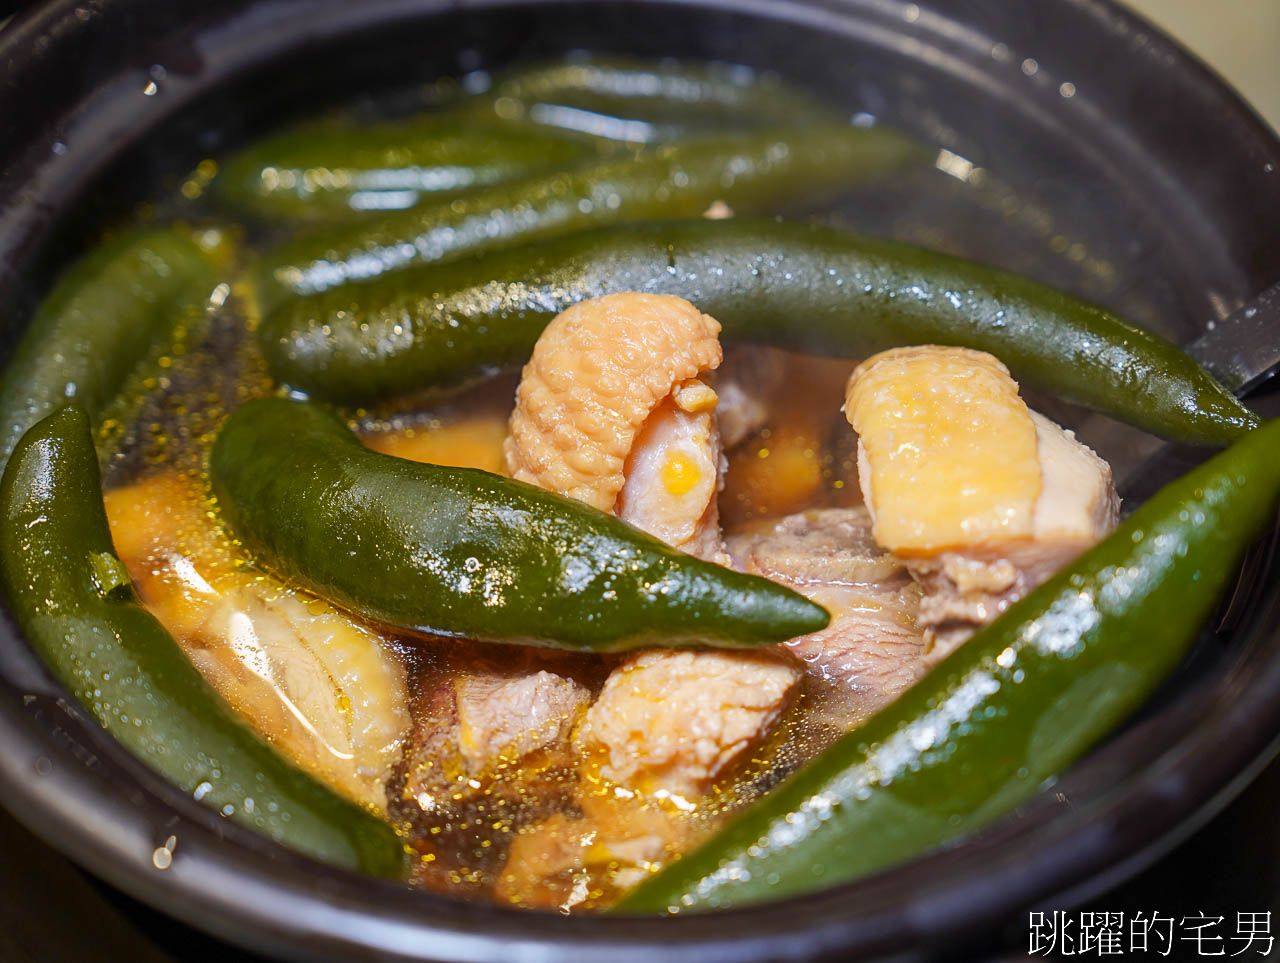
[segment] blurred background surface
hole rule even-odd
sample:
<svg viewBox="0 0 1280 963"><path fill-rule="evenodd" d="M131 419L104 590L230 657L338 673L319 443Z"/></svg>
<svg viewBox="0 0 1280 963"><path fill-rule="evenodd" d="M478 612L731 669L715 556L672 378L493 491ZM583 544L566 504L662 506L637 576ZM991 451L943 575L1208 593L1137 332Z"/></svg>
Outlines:
<svg viewBox="0 0 1280 963"><path fill-rule="evenodd" d="M1280 130L1280 0L1128 0L1128 5L1176 38L1212 67L1243 95L1275 130Z"/></svg>

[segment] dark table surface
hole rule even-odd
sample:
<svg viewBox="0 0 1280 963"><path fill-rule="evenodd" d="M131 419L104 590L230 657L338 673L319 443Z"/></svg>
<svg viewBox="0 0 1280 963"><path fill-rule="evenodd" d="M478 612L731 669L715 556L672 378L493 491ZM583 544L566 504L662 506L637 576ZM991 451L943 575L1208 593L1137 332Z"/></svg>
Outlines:
<svg viewBox="0 0 1280 963"><path fill-rule="evenodd" d="M1240 934L1251 925L1238 914L1280 912L1280 761L1271 764L1244 793L1209 823L1146 872L1083 906L1064 906L1057 920L1047 914L1040 932L1042 949L1053 930L1067 937L1066 948L1073 957L1102 959L1096 947L1082 954L1078 940L1083 913L1123 914L1123 933L1112 959L1206 959L1221 948L1224 959L1262 959L1266 944L1260 937L1250 946ZM0 961L7 963L46 963L59 960L186 961L258 959L159 914L99 882L29 833L11 816L0 809ZM1003 933L993 935L992 957L1001 963L1046 957L1030 955L1028 919L1011 920ZM1173 922L1152 931L1146 954L1134 950L1132 920L1162 918ZM1167 929L1174 935L1170 952L1164 956L1162 937ZM1190 938L1200 932L1201 945ZM1271 956L1280 959L1280 945Z"/></svg>

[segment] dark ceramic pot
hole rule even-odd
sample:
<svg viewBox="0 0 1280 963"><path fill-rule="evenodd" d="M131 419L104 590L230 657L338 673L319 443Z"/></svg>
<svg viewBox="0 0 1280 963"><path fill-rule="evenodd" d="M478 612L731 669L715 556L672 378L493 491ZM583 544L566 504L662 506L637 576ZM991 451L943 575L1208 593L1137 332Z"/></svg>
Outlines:
<svg viewBox="0 0 1280 963"><path fill-rule="evenodd" d="M837 213L848 224L939 246L1030 273L1112 305L1184 341L1280 277L1280 143L1214 76L1150 27L1105 0L662 0L588 3L553 0L209 0L196 6L133 0L60 0L29 9L0 32L2 167L0 174L0 344L11 346L54 272L103 225L200 158L311 107L436 77L574 49L715 58L776 69L854 112L871 112L945 149L936 180L864 192ZM109 883L219 937L290 957L343 956L445 960L701 960L917 958L955 952L1028 907L1064 908L1137 870L1223 805L1270 756L1280 719L1280 577L1259 557L1219 632L1207 637L1144 714L1014 814L965 843L863 881L766 908L674 919L571 919L451 901L310 863L219 819L133 761L65 698L6 616L0 626L0 802L30 828ZM1150 488L1181 466L1175 457L1148 469L1139 482ZM178 841L172 865L158 870L152 853L172 835Z"/></svg>

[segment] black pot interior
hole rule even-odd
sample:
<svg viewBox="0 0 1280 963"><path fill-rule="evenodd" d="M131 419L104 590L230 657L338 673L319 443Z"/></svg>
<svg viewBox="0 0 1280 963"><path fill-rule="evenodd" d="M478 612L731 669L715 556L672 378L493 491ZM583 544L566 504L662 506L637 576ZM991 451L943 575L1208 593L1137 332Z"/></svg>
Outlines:
<svg viewBox="0 0 1280 963"><path fill-rule="evenodd" d="M828 215L853 229L909 240L1021 271L1108 305L1183 343L1280 276L1280 145L1210 75L1143 24L1106 3L1087 0L884 2L876 0L604 2L208 2L190 10L130 0L48 4L10 25L0 39L21 85L0 94L10 156L0 177L0 341L11 346L56 270L108 225L174 188L195 163L293 118L347 103L378 111L410 109L431 81L576 50L715 59L777 71L851 114L870 114L939 148L937 166L851 193ZM444 959L669 955L701 959L874 954L957 943L1018 908L1131 871L1156 842L1225 796L1276 731L1280 668L1276 668L1276 573L1259 558L1228 633L1209 637L1141 719L992 831L928 860L770 912L659 921L560 919L456 903L363 880L291 856L212 816L144 771L64 702L9 623L0 643L4 725L3 798L19 817L117 885L219 934L296 955L364 951ZM148 867L151 850L179 832L179 856L166 874ZM1146 489L1185 467L1187 455L1170 455L1140 476ZM1096 438L1123 469L1127 434ZM33 778L36 758L52 769Z"/></svg>

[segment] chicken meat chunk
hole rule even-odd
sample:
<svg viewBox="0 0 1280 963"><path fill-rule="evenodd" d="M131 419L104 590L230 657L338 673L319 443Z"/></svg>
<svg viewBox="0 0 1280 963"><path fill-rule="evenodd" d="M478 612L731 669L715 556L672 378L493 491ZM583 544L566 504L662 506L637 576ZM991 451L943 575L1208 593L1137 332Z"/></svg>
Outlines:
<svg viewBox="0 0 1280 963"><path fill-rule="evenodd" d="M600 696L589 711L578 735L579 744L604 751L601 771L615 782L647 792L664 791L695 799L730 768L778 720L798 675L795 665L773 653L754 654L690 651L651 651L629 660L610 675Z"/></svg>
<svg viewBox="0 0 1280 963"><path fill-rule="evenodd" d="M521 659L497 661L469 649L440 659L440 663L419 673L413 728L404 753L404 782L402 796L430 812L454 792L479 786L478 780L490 780L502 770L515 770L536 754L559 765L570 765L570 734L590 701L591 687L558 664L560 660L531 653Z"/></svg>
<svg viewBox="0 0 1280 963"><path fill-rule="evenodd" d="M213 523L198 486L178 474L158 474L106 494L105 503L115 545L144 602L181 645L190 659L228 703L290 759L351 799L381 812L387 804L386 784L409 726L405 670L389 649L389 641L322 600L292 590L267 575L238 567L229 543Z"/></svg>
<svg viewBox="0 0 1280 963"><path fill-rule="evenodd" d="M1109 466L1068 431L1027 407L1006 367L991 355L966 349L924 346L889 350L864 361L849 379L845 412L858 437L859 480L878 543L900 557L925 591L919 618L924 631L926 665L941 660L1002 611L1114 528L1120 508Z"/></svg>
<svg viewBox="0 0 1280 963"><path fill-rule="evenodd" d="M722 359L718 322L674 296L624 293L584 301L559 314L543 332L523 373L504 451L510 475L609 511L681 549L709 560L727 562L718 520L718 496L724 467L716 412L717 396L707 381ZM712 652L663 652L642 653L619 665L588 712L576 740L584 753L601 757L603 773L627 786L700 795L776 722L801 674L799 668L784 658Z"/></svg>
<svg viewBox="0 0 1280 963"><path fill-rule="evenodd" d="M479 772L490 769L503 760L517 760L536 750L566 742L572 729L591 699L587 688L574 680L544 669L509 674L494 672L468 674L454 683L458 725L458 743L461 755L470 771Z"/></svg>
<svg viewBox="0 0 1280 963"><path fill-rule="evenodd" d="M921 591L902 560L880 547L872 537L870 515L864 507L813 510L785 517L761 530L730 535L729 550L742 570L777 580L826 607L833 618L824 630L783 643L819 681L839 688L844 726L853 725L884 707L922 676L924 669L924 642L919 625Z"/></svg>

